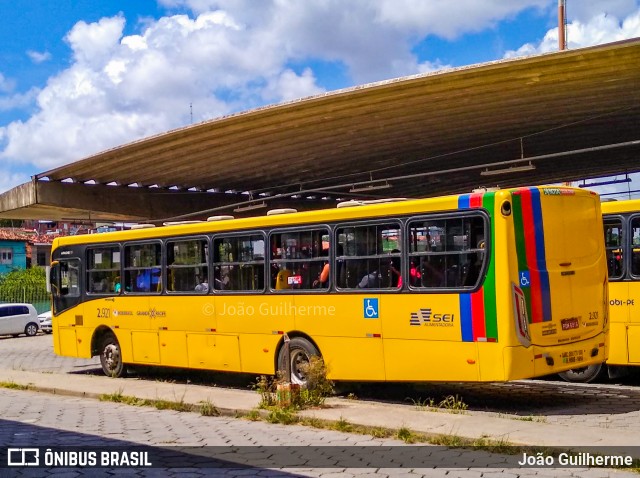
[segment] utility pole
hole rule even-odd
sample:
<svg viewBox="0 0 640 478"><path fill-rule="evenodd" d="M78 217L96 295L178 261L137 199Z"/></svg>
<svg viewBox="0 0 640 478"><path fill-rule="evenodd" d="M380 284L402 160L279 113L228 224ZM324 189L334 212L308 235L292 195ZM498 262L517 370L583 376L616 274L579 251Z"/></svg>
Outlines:
<svg viewBox="0 0 640 478"><path fill-rule="evenodd" d="M558 0L558 40L559 50L562 51L566 49L566 0Z"/></svg>

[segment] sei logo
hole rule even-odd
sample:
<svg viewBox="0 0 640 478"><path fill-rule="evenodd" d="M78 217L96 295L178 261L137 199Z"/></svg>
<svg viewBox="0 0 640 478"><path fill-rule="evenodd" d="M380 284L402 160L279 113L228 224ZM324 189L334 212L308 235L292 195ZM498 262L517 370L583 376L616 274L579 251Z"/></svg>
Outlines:
<svg viewBox="0 0 640 478"><path fill-rule="evenodd" d="M411 314L410 325L415 326L425 325L426 326L434 326L438 325L443 326L453 326L455 319L455 314L447 313L433 313L431 308L425 308Z"/></svg>

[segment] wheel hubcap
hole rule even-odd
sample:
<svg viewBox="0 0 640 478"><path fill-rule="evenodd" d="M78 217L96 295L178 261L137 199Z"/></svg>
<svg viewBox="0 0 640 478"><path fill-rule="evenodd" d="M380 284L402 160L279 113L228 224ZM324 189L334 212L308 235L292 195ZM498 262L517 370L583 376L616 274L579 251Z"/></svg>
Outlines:
<svg viewBox="0 0 640 478"><path fill-rule="evenodd" d="M114 369L118 366L119 360L119 351L117 346L111 344L106 346L104 350L104 355L105 363L110 370Z"/></svg>
<svg viewBox="0 0 640 478"><path fill-rule="evenodd" d="M306 382L306 376L303 370L304 366L309 363L308 358L304 352L300 350L296 350L291 352L291 378L292 382L300 384Z"/></svg>

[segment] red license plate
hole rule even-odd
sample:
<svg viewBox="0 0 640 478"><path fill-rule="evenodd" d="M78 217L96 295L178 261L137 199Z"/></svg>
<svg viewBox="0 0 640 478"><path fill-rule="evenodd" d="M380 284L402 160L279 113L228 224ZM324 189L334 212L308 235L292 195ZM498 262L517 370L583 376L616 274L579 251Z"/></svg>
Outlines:
<svg viewBox="0 0 640 478"><path fill-rule="evenodd" d="M577 317L572 317L574 318L562 319L561 322L561 326L562 330L568 330L575 329L579 328L579 321Z"/></svg>

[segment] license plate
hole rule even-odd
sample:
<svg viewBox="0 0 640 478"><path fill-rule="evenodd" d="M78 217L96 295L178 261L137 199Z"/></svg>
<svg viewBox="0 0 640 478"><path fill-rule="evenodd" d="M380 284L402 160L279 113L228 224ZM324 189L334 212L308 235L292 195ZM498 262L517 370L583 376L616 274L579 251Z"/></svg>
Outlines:
<svg viewBox="0 0 640 478"><path fill-rule="evenodd" d="M572 317L574 318L562 319L561 322L561 326L562 330L568 330L575 329L579 328L579 321L577 317Z"/></svg>

